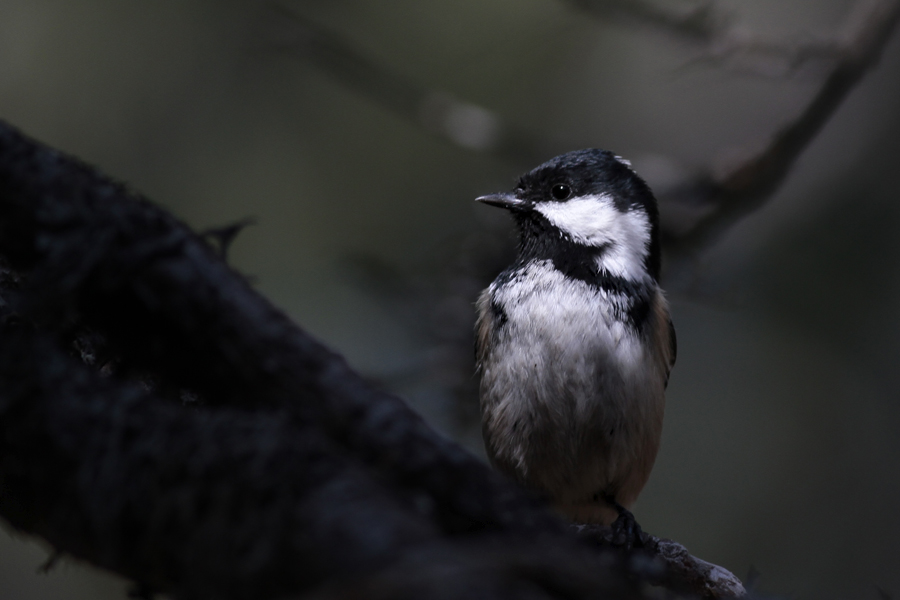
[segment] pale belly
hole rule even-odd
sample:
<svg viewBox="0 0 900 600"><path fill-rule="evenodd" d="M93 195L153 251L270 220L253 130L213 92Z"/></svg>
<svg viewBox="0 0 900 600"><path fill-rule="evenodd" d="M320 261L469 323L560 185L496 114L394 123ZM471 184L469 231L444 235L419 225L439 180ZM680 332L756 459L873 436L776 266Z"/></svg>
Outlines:
<svg viewBox="0 0 900 600"><path fill-rule="evenodd" d="M545 493L565 513L578 521L609 522L615 515L601 498L608 495L626 507L632 504L648 478L658 448L664 404L665 374L640 338L649 339L647 331L640 333L613 317L609 305L595 298L573 295L568 303L542 289L533 289L515 299L494 297L503 308L505 321L497 331L483 361L481 387L484 440L489 459L499 469L529 487ZM553 323L554 327L541 327L541 323Z"/></svg>

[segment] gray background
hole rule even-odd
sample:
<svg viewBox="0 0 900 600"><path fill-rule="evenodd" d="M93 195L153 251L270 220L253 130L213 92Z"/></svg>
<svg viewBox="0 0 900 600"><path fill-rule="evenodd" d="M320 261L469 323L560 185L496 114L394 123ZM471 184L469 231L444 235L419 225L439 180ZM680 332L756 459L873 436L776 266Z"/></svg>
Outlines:
<svg viewBox="0 0 900 600"><path fill-rule="evenodd" d="M240 236L232 249L232 264L253 277L259 290L363 372L397 390L441 429L479 452L477 435L454 426L450 396L439 381L411 383L400 375L416 370L427 347L389 302L376 301L347 268L347 256L371 257L406 272L428 273L468 232L503 221L471 201L478 194L510 188L521 166L454 146L361 97L303 59L273 50L264 3L234 0L159 0L155 2L0 0L0 117L132 185L199 230L253 215L259 222ZM656 469L634 512L647 531L683 542L694 554L745 575L753 565L763 590L799 598L877 598L876 586L900 595L900 435L898 298L900 294L900 205L900 36L895 36L878 68L868 75L800 160L786 184L769 202L711 247L670 288L680 352L670 385L664 438ZM371 59L431 88L450 92L553 139L564 149L601 145L645 165L661 154L691 165L707 164L726 148L758 140L797 113L819 82L814 71L774 79L691 62L696 50L646 28L601 23L556 0L458 0L453 2L313 0L285 6L350 40ZM34 573L48 553L40 542L14 534L4 523L0 535L0 599L122 599L126 582L72 560L45 576ZM851 3L844 0L725 2L749 29L793 41L837 30Z"/></svg>

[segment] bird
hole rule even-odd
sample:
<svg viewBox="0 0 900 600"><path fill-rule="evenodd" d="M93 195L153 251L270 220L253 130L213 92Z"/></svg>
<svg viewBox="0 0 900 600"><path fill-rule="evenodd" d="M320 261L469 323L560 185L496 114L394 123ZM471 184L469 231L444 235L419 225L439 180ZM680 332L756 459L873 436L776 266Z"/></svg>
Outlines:
<svg viewBox="0 0 900 600"><path fill-rule="evenodd" d="M573 522L612 526L629 548L642 534L630 510L649 477L660 445L667 383L678 349L668 304L659 283L661 260L658 207L651 189L626 160L607 150L585 149L559 155L521 176L512 192L484 195L476 201L510 211L518 230L517 258L477 297L475 335L483 438L487 457L494 468L547 499L556 510Z"/></svg>

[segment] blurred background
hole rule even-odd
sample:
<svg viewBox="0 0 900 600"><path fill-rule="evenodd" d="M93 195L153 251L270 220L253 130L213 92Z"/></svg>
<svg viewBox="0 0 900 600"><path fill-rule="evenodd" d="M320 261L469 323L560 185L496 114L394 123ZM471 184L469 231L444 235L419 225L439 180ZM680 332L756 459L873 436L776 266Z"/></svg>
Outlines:
<svg viewBox="0 0 900 600"><path fill-rule="evenodd" d="M154 2L0 0L0 118L132 185L200 231L254 217L229 250L229 261L277 305L375 381L403 396L438 429L481 454L471 369L471 302L510 257L513 236L504 214L471 201L479 194L510 189L518 175L555 154L582 147L605 147L627 157L660 193L751 144L760 142L803 110L827 72L827 42L844 28L851 0L723 1L710 5L672 0L666 7L685 18L675 25L632 9L592 11L588 0L457 0L450 2L331 0L273 3L244 0L158 0ZM900 235L900 34L799 159L785 184L762 206L702 249L666 263L664 276L679 340L678 360L670 383L663 443L653 475L634 512L646 531L684 543L693 554L756 580L757 590L791 598L879 598L879 590L900 595ZM67 558L47 574L37 573L49 554L39 541L17 535L4 523L0 529L0 599L123 599L127 582ZM722 51L690 25L711 15L727 16L723 29L746 41L760 39L826 49L809 61L791 62L777 52ZM684 208L662 202L663 217L672 220Z"/></svg>

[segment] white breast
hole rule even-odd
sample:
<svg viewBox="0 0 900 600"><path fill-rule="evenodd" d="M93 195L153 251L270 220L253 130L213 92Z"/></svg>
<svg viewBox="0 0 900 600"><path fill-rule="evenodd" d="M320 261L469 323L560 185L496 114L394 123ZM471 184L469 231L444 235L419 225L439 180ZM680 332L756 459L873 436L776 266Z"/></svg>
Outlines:
<svg viewBox="0 0 900 600"><path fill-rule="evenodd" d="M507 321L494 331L489 348L483 353L481 391L486 450L494 465L530 486L552 492L555 497L572 502L581 501L615 483L628 468L632 449L646 433L645 422L654 419L664 394L664 376L646 348L646 336L615 317L614 307L627 308L628 299L563 276L547 260L530 264L511 280L488 287L479 303L480 311L489 310L491 301L504 312Z"/></svg>
<svg viewBox="0 0 900 600"><path fill-rule="evenodd" d="M553 361L557 370L563 368L575 376L589 376L591 373L579 373L579 367L596 371L596 362L626 378L642 368L645 358L637 333L631 327L613 316L628 311L629 298L599 289L579 280L566 278L554 268L551 261L539 261L529 265L511 282L501 286L493 285L487 290L496 304L502 308L508 320L505 334L501 337L508 346L504 362L508 369L536 367L535 361ZM540 377L540 371L532 374Z"/></svg>

